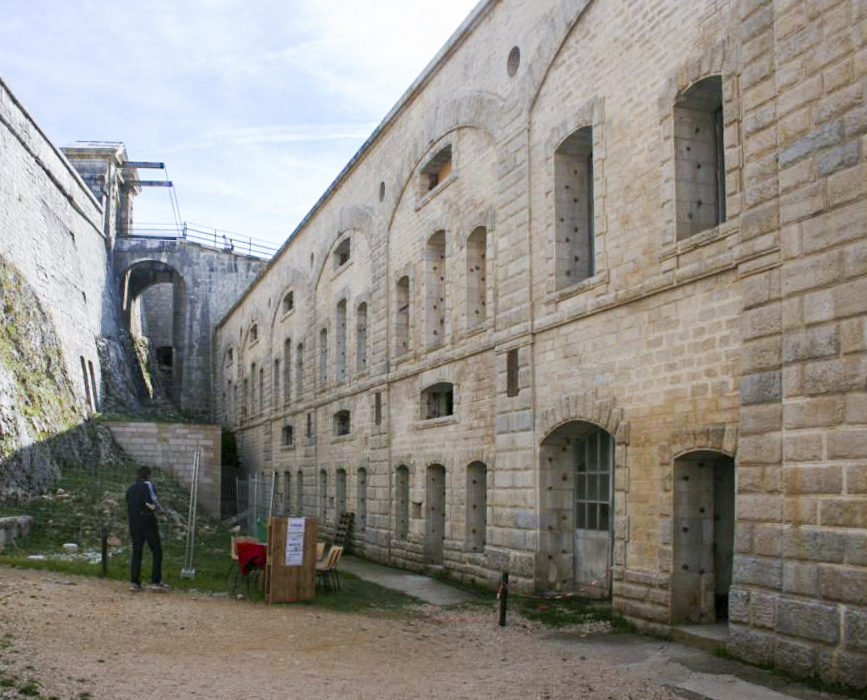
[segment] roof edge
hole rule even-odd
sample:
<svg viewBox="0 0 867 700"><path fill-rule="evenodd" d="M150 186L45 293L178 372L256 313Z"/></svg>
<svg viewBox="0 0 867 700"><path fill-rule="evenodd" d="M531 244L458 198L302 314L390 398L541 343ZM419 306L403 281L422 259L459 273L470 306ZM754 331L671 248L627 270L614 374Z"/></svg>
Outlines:
<svg viewBox="0 0 867 700"><path fill-rule="evenodd" d="M443 46L404 93L328 187L259 274L223 316L215 327L215 332L222 328L227 319L232 315L291 244L296 237L324 206L343 182L373 147L388 128L408 107L444 64L447 58L451 56L500 0L480 0Z"/></svg>

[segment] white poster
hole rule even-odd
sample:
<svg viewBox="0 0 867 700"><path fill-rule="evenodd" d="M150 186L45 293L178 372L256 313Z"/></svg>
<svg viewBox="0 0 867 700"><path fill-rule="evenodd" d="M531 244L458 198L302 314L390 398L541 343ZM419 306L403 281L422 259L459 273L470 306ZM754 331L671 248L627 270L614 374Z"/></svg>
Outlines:
<svg viewBox="0 0 867 700"><path fill-rule="evenodd" d="M287 525L287 534L285 562L286 566L301 566L303 561L304 537L304 533L305 523L304 518L289 518Z"/></svg>

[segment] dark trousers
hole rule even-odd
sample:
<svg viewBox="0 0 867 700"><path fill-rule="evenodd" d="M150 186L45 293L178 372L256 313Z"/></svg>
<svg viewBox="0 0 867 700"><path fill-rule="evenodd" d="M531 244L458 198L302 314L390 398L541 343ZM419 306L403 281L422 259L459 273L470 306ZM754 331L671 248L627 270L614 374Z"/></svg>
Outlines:
<svg viewBox="0 0 867 700"><path fill-rule="evenodd" d="M162 554L161 543L156 518L149 518L142 521L130 524L130 531L132 542L131 574L130 578L131 583L141 584L141 568L144 545L146 541L153 557L152 575L151 579L152 583L161 583Z"/></svg>

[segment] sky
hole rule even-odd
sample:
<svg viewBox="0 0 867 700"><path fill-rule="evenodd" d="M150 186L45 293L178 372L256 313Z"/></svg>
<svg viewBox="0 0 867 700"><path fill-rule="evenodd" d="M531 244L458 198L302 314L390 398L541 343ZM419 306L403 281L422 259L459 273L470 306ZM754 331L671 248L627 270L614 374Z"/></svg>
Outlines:
<svg viewBox="0 0 867 700"><path fill-rule="evenodd" d="M475 6L477 0L439 0L434 4L404 0L167 0L107 3L103 0L0 0L0 75L56 146L87 140L124 142L132 161L163 161L174 186L182 221L260 239L277 248L282 244L383 118ZM148 188L134 201L136 226L174 222L168 189ZM166 179L161 171L140 170L140 179Z"/></svg>

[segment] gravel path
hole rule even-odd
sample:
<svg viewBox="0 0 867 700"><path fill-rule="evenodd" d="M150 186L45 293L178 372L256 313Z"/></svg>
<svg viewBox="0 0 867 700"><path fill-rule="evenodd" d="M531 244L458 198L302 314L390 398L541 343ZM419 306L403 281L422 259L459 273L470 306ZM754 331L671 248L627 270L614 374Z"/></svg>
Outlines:
<svg viewBox="0 0 867 700"><path fill-rule="evenodd" d="M427 606L418 616L369 616L341 614L303 606L274 606L182 593L131 593L119 582L0 567L0 672L0 677L37 680L42 697L89 698L100 700L199 698L243 700L337 698L382 700L415 698L472 699L510 699L667 700L677 697L671 691L624 673L612 665L584 656L586 649L572 650L542 638L532 625L514 625L502 630L495 625L495 613L474 609L444 610ZM0 697L21 697L13 688L0 688Z"/></svg>

